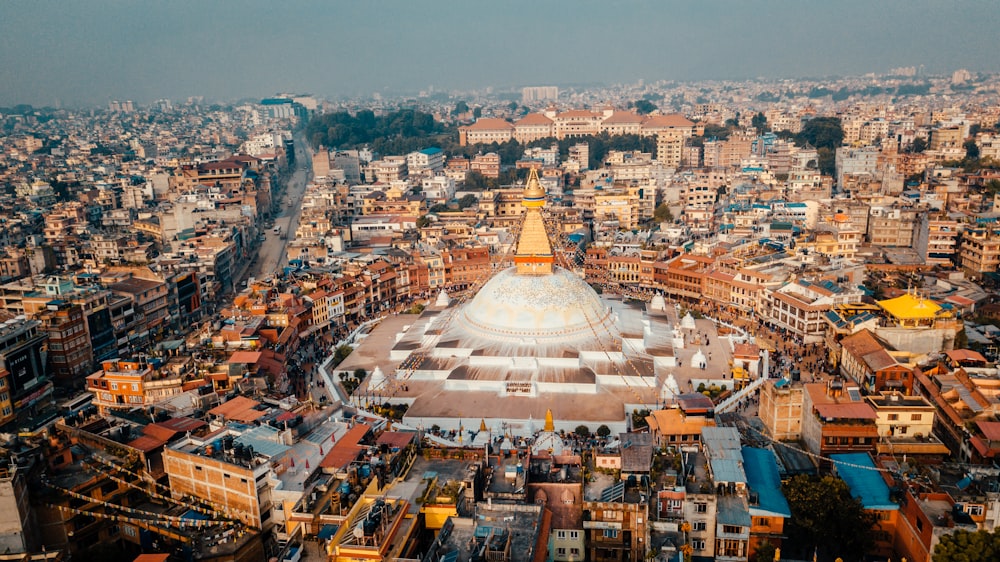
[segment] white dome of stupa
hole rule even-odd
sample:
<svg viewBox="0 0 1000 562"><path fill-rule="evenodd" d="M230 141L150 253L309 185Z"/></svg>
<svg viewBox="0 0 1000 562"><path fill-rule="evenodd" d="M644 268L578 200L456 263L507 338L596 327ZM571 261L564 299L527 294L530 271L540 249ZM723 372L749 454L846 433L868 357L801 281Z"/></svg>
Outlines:
<svg viewBox="0 0 1000 562"><path fill-rule="evenodd" d="M650 302L650 307L652 310L665 311L666 309L666 302L664 298L661 294L655 294L652 298Z"/></svg>
<svg viewBox="0 0 1000 562"><path fill-rule="evenodd" d="M613 337L617 334L612 311L600 298L594 289L579 276L565 269L555 268L549 275L521 275L512 267L500 272L481 288L476 295L456 316L455 328L462 335L478 337L492 341L523 343L528 340L537 345L556 343L564 345Z"/></svg>

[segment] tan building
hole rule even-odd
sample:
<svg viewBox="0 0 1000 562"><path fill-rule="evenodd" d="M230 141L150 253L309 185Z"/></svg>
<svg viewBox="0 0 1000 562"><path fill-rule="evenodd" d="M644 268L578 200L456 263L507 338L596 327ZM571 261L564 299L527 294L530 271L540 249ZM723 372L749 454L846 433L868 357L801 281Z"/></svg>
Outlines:
<svg viewBox="0 0 1000 562"><path fill-rule="evenodd" d="M659 163L665 167L670 168L680 168L683 162L685 138L683 134L679 132L671 131L672 132L662 133L657 135L657 151L656 156Z"/></svg>
<svg viewBox="0 0 1000 562"><path fill-rule="evenodd" d="M803 387L785 379L780 379L772 383L768 383L763 386L760 393L759 408L759 417L773 439L781 441L791 441L798 440L802 433L803 407Z"/></svg>
<svg viewBox="0 0 1000 562"><path fill-rule="evenodd" d="M471 144L480 144L503 143L513 138L515 126L509 122L502 119L490 118L480 118L474 124L459 128L459 139L461 147Z"/></svg>
<svg viewBox="0 0 1000 562"><path fill-rule="evenodd" d="M514 123L514 133L513 138L521 143L526 143L541 139L554 137L554 123L550 118L540 113L530 113Z"/></svg>
<svg viewBox="0 0 1000 562"><path fill-rule="evenodd" d="M961 267L967 271L975 273L996 272L1000 263L1000 231L989 227L982 228L970 228L965 230L959 250L959 262Z"/></svg>
<svg viewBox="0 0 1000 562"><path fill-rule="evenodd" d="M868 238L873 245L891 247L912 247L915 239L914 234L919 223L920 213L914 209L873 207L870 213L868 228Z"/></svg>
<svg viewBox="0 0 1000 562"><path fill-rule="evenodd" d="M233 443L230 435L212 434L213 441L205 441L192 437L187 437L165 448L163 452L164 469L168 477L172 495L176 498L191 496L197 497L216 505L226 507L231 516L256 529L266 530L273 526L271 515L272 506L271 489L268 478L271 468L269 463L251 449L247 454L245 447L226 449L227 445ZM221 443L219 451L214 443Z"/></svg>
<svg viewBox="0 0 1000 562"><path fill-rule="evenodd" d="M484 177L495 178L499 177L501 161L498 154L491 152L491 153L475 155L470 163L470 171L480 172Z"/></svg>
<svg viewBox="0 0 1000 562"><path fill-rule="evenodd" d="M955 262L958 256L959 244L959 236L962 230L961 226L957 221L949 220L928 220L925 214L917 231L915 249L928 265L938 265L950 268Z"/></svg>

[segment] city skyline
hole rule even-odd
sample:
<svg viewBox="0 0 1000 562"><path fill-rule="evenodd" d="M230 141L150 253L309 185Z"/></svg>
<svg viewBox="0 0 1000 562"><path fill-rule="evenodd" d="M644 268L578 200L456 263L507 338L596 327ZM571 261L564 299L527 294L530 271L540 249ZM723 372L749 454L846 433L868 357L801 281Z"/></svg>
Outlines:
<svg viewBox="0 0 1000 562"><path fill-rule="evenodd" d="M979 0L950 4L928 1L909 2L767 3L764 9L744 2L658 3L639 1L554 3L507 2L500 5L445 2L428 5L395 1L343 4L246 2L236 11L228 4L181 2L132 4L109 1L62 5L13 1L0 6L0 105L18 104L79 106L100 105L112 99L133 99L138 103L195 96L224 100L265 96L280 91L308 92L321 97L360 96L381 92L441 91L573 83L633 83L637 81L821 77L883 73L894 67L923 65L928 73L939 74L966 67L973 72L997 72L1000 64L990 57L989 37L1000 17L1000 6Z"/></svg>

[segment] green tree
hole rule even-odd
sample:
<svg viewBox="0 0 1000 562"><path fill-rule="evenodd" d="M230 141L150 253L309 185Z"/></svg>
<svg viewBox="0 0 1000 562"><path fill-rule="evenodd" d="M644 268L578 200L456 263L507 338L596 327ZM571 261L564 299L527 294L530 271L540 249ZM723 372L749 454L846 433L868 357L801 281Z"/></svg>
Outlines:
<svg viewBox="0 0 1000 562"><path fill-rule="evenodd" d="M482 107L478 106L476 106L473 110L473 116L475 119L479 119L482 115Z"/></svg>
<svg viewBox="0 0 1000 562"><path fill-rule="evenodd" d="M969 139L963 145L966 150L966 159L973 160L978 159L980 154L980 150L978 146L974 140Z"/></svg>
<svg viewBox="0 0 1000 562"><path fill-rule="evenodd" d="M802 559L809 557L816 551L820 560L826 561L841 557L846 560L860 560L874 545L873 526L877 517L864 509L860 500L852 498L847 484L841 479L831 476L816 478L800 474L783 485L783 492L789 504L792 517L788 520L789 524L785 529L788 539L784 544L790 554Z"/></svg>
<svg viewBox="0 0 1000 562"><path fill-rule="evenodd" d="M796 141L799 146L803 146L808 144L816 148L827 148L833 150L841 146L844 135L842 128L840 119L836 117L816 117L806 122L797 136Z"/></svg>
<svg viewBox="0 0 1000 562"><path fill-rule="evenodd" d="M911 143L908 151L912 153L923 153L927 148L927 142L925 138L921 137L916 137Z"/></svg>
<svg viewBox="0 0 1000 562"><path fill-rule="evenodd" d="M646 419L651 413L649 409L638 409L633 411L632 416L632 429L638 429L648 427Z"/></svg>
<svg viewBox="0 0 1000 562"><path fill-rule="evenodd" d="M453 116L463 114L468 112L469 108L468 104L464 101L458 101L455 106L451 113Z"/></svg>
<svg viewBox="0 0 1000 562"><path fill-rule="evenodd" d="M767 118L762 112L758 112L757 114L753 116L751 123L754 128L756 129L759 134L763 134L767 129Z"/></svg>
<svg viewBox="0 0 1000 562"><path fill-rule="evenodd" d="M351 346L345 344L340 346L336 348L334 355L333 362L333 366L335 367L341 363L348 356L352 353L353 349Z"/></svg>
<svg viewBox="0 0 1000 562"><path fill-rule="evenodd" d="M585 438L589 437L590 433L589 428L585 425L580 425L575 428L574 432L579 436Z"/></svg>
<svg viewBox="0 0 1000 562"><path fill-rule="evenodd" d="M751 562L773 562L775 558L776 546L772 543L766 540L758 546L758 547Z"/></svg>
<svg viewBox="0 0 1000 562"><path fill-rule="evenodd" d="M430 225L431 221L427 215L423 215L417 219L416 224L417 228L423 228Z"/></svg>
<svg viewBox="0 0 1000 562"><path fill-rule="evenodd" d="M647 99L641 99L634 102L633 106L636 112L641 115L649 114L659 109L655 104Z"/></svg>
<svg viewBox="0 0 1000 562"><path fill-rule="evenodd" d="M458 205L460 209L464 209L477 206L479 201L477 197L471 194L467 194L458 200Z"/></svg>
<svg viewBox="0 0 1000 562"><path fill-rule="evenodd" d="M654 220L658 222L672 222L674 219L670 210L666 203L662 203L657 206L654 212Z"/></svg>
<svg viewBox="0 0 1000 562"><path fill-rule="evenodd" d="M1000 559L1000 534L983 530L972 532L960 529L950 534L942 536L939 542L935 547L932 556L932 562L992 562Z"/></svg>
<svg viewBox="0 0 1000 562"><path fill-rule="evenodd" d="M596 431L596 435L603 438L608 436L611 432L610 428L607 425L603 424L598 427Z"/></svg>
<svg viewBox="0 0 1000 562"><path fill-rule="evenodd" d="M817 150L818 156L818 166L820 171L823 175L832 176L836 174L835 153L834 149L823 147Z"/></svg>
<svg viewBox="0 0 1000 562"><path fill-rule="evenodd" d="M359 382L364 380L367 376L367 371L362 368L357 368L353 373L354 378L358 380Z"/></svg>

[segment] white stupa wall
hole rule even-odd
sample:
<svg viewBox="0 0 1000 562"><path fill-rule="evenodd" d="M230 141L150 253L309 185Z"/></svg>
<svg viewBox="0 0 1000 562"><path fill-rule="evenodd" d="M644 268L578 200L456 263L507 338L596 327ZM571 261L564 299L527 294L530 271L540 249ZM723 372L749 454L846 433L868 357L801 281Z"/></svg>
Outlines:
<svg viewBox="0 0 1000 562"><path fill-rule="evenodd" d="M470 348L448 348L434 348L428 351L428 356L436 358L465 357L469 357L474 350Z"/></svg>
<svg viewBox="0 0 1000 562"><path fill-rule="evenodd" d="M598 385L586 383L547 382L537 382L536 386L539 393L558 393L563 394L567 393L576 394L585 394L592 395L597 394L598 389Z"/></svg>

